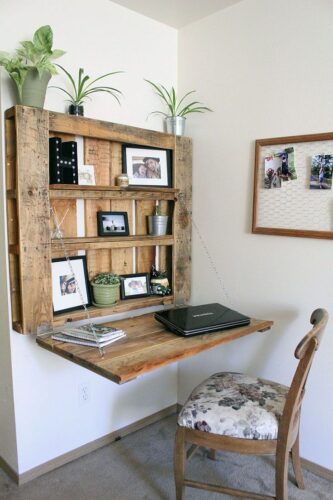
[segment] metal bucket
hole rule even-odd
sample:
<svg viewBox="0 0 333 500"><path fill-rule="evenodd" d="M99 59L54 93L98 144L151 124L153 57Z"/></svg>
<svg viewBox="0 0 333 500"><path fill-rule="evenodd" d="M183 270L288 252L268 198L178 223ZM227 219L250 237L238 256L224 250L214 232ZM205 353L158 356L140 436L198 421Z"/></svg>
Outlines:
<svg viewBox="0 0 333 500"><path fill-rule="evenodd" d="M167 133L175 135L180 135L180 136L184 135L185 131L185 124L186 118L181 116L171 116L165 118L165 129Z"/></svg>
<svg viewBox="0 0 333 500"><path fill-rule="evenodd" d="M168 220L169 216L158 216L154 215L156 216L148 216L148 231L150 235L159 236L166 235L167 233Z"/></svg>

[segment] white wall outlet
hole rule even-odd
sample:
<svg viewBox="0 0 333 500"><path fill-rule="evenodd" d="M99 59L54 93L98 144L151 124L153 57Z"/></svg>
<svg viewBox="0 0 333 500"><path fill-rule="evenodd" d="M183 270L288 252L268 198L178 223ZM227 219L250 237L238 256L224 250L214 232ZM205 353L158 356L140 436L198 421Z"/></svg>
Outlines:
<svg viewBox="0 0 333 500"><path fill-rule="evenodd" d="M86 383L80 383L78 387L79 405L86 404L89 402L90 398L90 389L88 384Z"/></svg>

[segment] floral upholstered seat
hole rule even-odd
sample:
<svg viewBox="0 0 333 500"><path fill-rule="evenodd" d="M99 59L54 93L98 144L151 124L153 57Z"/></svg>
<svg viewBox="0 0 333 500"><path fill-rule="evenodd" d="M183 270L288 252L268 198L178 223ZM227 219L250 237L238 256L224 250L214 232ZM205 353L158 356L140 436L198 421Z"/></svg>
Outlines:
<svg viewBox="0 0 333 500"><path fill-rule="evenodd" d="M178 420L179 426L203 431L215 434L239 438L260 440L267 439L277 439L278 427L278 421L282 414L286 398L289 388L278 383L238 373L224 372L214 374L194 389L181 411Z"/></svg>

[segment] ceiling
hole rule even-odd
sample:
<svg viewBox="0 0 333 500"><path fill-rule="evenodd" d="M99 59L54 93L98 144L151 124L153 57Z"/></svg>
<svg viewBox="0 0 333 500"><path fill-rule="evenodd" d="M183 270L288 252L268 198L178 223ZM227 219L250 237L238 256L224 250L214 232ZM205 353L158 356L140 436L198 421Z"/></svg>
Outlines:
<svg viewBox="0 0 333 500"><path fill-rule="evenodd" d="M216 12L229 6L237 3L242 0L111 0L114 2L134 11L178 29L184 26Z"/></svg>

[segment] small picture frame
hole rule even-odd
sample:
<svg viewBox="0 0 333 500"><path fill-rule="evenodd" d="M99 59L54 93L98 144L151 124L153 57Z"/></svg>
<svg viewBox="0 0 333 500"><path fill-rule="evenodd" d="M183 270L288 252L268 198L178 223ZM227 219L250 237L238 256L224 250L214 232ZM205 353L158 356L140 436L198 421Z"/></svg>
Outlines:
<svg viewBox="0 0 333 500"><path fill-rule="evenodd" d="M79 185L96 185L95 174L95 170L93 165L79 165L78 168L78 181Z"/></svg>
<svg viewBox="0 0 333 500"><path fill-rule="evenodd" d="M127 212L115 212L97 211L98 233L99 236L129 236L129 231L128 216Z"/></svg>
<svg viewBox="0 0 333 500"><path fill-rule="evenodd" d="M65 258L60 258L52 259L52 284L53 306L54 314L60 314L64 312L72 311L83 308L82 299L85 306L91 306L91 300L86 258L85 256L77 256L73 257L69 257L71 264L71 268Z"/></svg>
<svg viewBox="0 0 333 500"><path fill-rule="evenodd" d="M149 273L138 273L136 274L130 274L121 276L121 299L130 299L135 298L146 297L150 295Z"/></svg>
<svg viewBox="0 0 333 500"><path fill-rule="evenodd" d="M129 178L129 186L156 187L172 187L172 176L171 151L166 149L152 148L138 145L124 144L122 147L123 172L127 174Z"/></svg>

